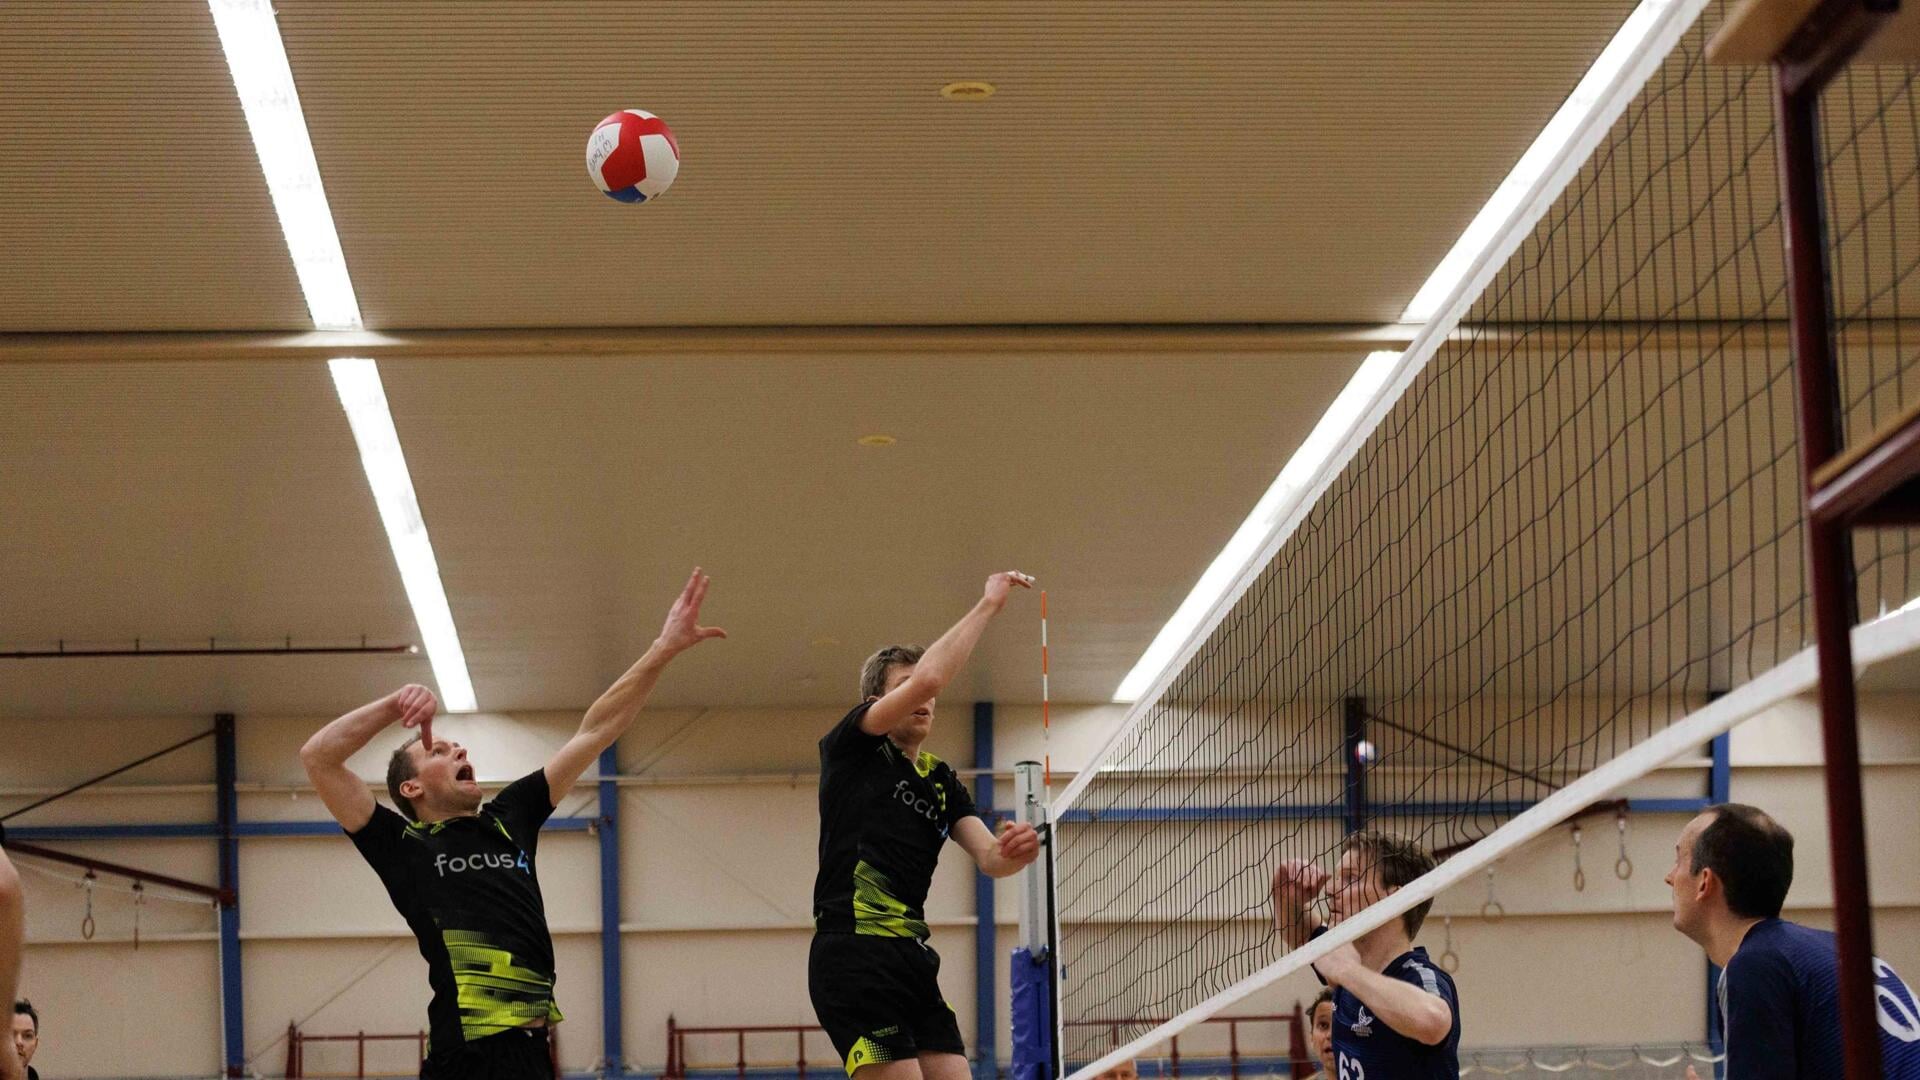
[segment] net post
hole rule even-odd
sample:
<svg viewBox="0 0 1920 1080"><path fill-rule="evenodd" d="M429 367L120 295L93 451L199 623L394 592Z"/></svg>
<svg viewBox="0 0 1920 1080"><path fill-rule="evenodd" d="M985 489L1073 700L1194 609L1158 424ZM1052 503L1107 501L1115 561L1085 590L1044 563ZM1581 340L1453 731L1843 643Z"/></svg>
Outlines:
<svg viewBox="0 0 1920 1080"><path fill-rule="evenodd" d="M1052 881L1053 844L1044 795L1043 765L1034 761L1022 761L1015 764L1015 820L1031 825L1041 834L1041 858L1021 872L1020 944L1013 952L1010 964L1011 991L1012 1059L1009 1065L1010 1080L1047 1080L1060 1075L1056 1021L1058 1017L1057 970L1053 948Z"/></svg>
<svg viewBox="0 0 1920 1080"><path fill-rule="evenodd" d="M1873 989L1872 943L1857 725L1857 701L1850 637L1858 609L1846 523L1809 512L1805 519L1810 598L1817 646L1825 781L1834 893L1840 1009L1846 1077L1873 1080L1882 1075ZM1819 94L1828 79L1844 67L1846 56L1822 49L1815 59L1782 57L1775 62L1775 104L1792 348L1798 391L1796 395L1804 493L1810 502L1819 489L1815 476L1839 451L1842 440L1837 368L1831 318L1818 119Z"/></svg>

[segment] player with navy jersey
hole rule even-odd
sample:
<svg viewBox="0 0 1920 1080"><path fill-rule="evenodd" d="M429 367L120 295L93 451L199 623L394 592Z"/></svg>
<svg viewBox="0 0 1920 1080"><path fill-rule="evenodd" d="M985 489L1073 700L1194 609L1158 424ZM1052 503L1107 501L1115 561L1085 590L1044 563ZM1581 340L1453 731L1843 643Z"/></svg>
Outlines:
<svg viewBox="0 0 1920 1080"><path fill-rule="evenodd" d="M1325 956L1313 967L1334 992L1332 1051L1336 1080L1457 1080L1461 1025L1458 995L1452 978L1429 959L1425 949L1411 944L1432 904L1429 900ZM1277 869L1271 886L1276 926L1290 947L1299 947L1326 930L1311 909L1324 890L1332 926L1359 913L1435 867L1433 856L1408 839L1367 830L1347 837L1333 876L1303 860L1289 860Z"/></svg>
<svg viewBox="0 0 1920 1080"><path fill-rule="evenodd" d="M1675 864L1665 879L1673 891L1674 927L1697 943L1723 972L1717 990L1726 1040L1726 1080L1808 1080L1841 1075L1843 1052L1837 994L1836 948L1833 934L1778 918L1793 877L1793 835L1762 811L1749 805L1729 803L1709 808L1686 825L1676 843ZM1889 1080L1920 1080L1920 1011L1915 995L1888 964L1875 959L1875 989L1884 1075Z"/></svg>

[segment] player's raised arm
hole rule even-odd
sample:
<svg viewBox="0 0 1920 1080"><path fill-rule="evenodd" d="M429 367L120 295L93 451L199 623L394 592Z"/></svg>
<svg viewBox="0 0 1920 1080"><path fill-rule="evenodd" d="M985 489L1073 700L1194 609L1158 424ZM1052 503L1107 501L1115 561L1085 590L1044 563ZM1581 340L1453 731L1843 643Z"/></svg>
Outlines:
<svg viewBox="0 0 1920 1080"><path fill-rule="evenodd" d="M1276 928L1290 948L1297 948L1306 943L1321 924L1311 907L1327 885L1329 876L1324 870L1305 860L1293 859L1282 863L1276 870L1272 881L1271 894Z"/></svg>
<svg viewBox="0 0 1920 1080"><path fill-rule="evenodd" d="M17 873L4 851L0 849L0 1000L10 1004L14 1001L24 940L24 903ZM0 1040L0 1080L24 1080L25 1073L14 1051L12 1039Z"/></svg>
<svg viewBox="0 0 1920 1080"><path fill-rule="evenodd" d="M424 738L430 739L430 725L438 704L432 692L423 686L411 684L339 717L314 734L301 749L301 761L328 811L350 834L363 828L374 814L375 802L364 781L346 768L346 761L370 742L380 732L398 720L408 729L420 728Z"/></svg>
<svg viewBox="0 0 1920 1080"><path fill-rule="evenodd" d="M590 765L627 730L639 713L668 663L676 656L703 641L727 636L721 628L698 625L698 617L711 580L697 566L668 614L660 634L647 651L587 710L579 730L553 757L544 769L551 799L556 807Z"/></svg>
<svg viewBox="0 0 1920 1080"><path fill-rule="evenodd" d="M1004 608L1013 588L1032 588L1033 578L1016 570L994 574L987 580L982 597L973 608L928 648L914 667L910 677L878 700L861 718L860 728L870 735L885 735L904 722L917 710L936 697L965 665L990 620Z"/></svg>

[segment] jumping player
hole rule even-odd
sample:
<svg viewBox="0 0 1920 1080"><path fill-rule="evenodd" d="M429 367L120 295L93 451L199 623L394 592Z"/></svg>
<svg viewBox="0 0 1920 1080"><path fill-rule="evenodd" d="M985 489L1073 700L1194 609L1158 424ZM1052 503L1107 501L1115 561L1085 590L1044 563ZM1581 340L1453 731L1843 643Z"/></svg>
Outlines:
<svg viewBox="0 0 1920 1080"><path fill-rule="evenodd" d="M939 956L926 944L929 932L922 909L944 841L952 837L990 877L1009 877L1035 860L1040 842L1032 825L1004 823L997 838L977 815L971 795L948 764L920 749L932 729L936 696L963 667L989 621L1004 608L1012 588L1031 588L1031 578L1009 571L988 578L982 600L930 647L891 646L876 653L863 664L860 690L863 700L820 741L820 866L814 893L815 934L809 956L810 999L849 1074L861 1080L968 1080L970 1073L958 1024L938 987Z"/></svg>
<svg viewBox="0 0 1920 1080"><path fill-rule="evenodd" d="M1675 843L1675 863L1665 879L1673 891L1674 927L1699 945L1722 972L1716 991L1726 1033L1726 1080L1808 1080L1841 1075L1844 1066L1839 1014L1836 946L1833 933L1806 927L1779 918L1793 875L1793 836L1767 814L1752 806L1730 803L1711 807L1688 822ZM1885 1077L1889 1080L1920 1080L1920 1006L1913 991L1888 964L1875 959L1875 994Z"/></svg>
<svg viewBox="0 0 1920 1080"><path fill-rule="evenodd" d="M1457 1080L1461 1026L1457 991L1450 976L1429 960L1425 950L1412 944L1432 904L1430 900L1330 953L1313 966L1334 993L1332 1044L1335 1075L1340 1080ZM1312 902L1326 889L1332 926L1359 913L1435 867L1433 857L1411 840L1366 830L1347 837L1330 886L1327 872L1302 860L1289 860L1276 870L1271 889L1276 927L1290 947L1299 947L1326 930L1311 911Z"/></svg>
<svg viewBox="0 0 1920 1080"><path fill-rule="evenodd" d="M302 763L326 806L376 872L415 936L428 965L430 1049L420 1075L427 1080L550 1080L547 1026L563 1018L553 998L553 949L534 862L539 830L585 770L630 727L668 663L681 652L725 632L697 624L709 580L696 568L648 651L588 709L578 731L544 767L516 780L485 805L466 750L456 742L432 739L430 722L438 704L429 690L413 684L338 718L316 733L301 750ZM346 768L347 760L395 721L423 732L396 749L389 763L387 786L399 813L377 804L363 781Z"/></svg>

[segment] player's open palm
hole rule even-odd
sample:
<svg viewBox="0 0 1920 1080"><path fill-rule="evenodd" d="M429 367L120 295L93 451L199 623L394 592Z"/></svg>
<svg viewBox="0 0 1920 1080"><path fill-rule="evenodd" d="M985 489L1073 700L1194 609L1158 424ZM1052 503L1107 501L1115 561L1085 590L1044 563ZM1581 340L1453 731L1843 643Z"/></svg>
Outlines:
<svg viewBox="0 0 1920 1080"><path fill-rule="evenodd" d="M706 595L710 579L696 566L680 595L670 609L658 640L660 645L671 652L678 653L710 638L723 638L727 635L722 628L698 625L700 607Z"/></svg>

